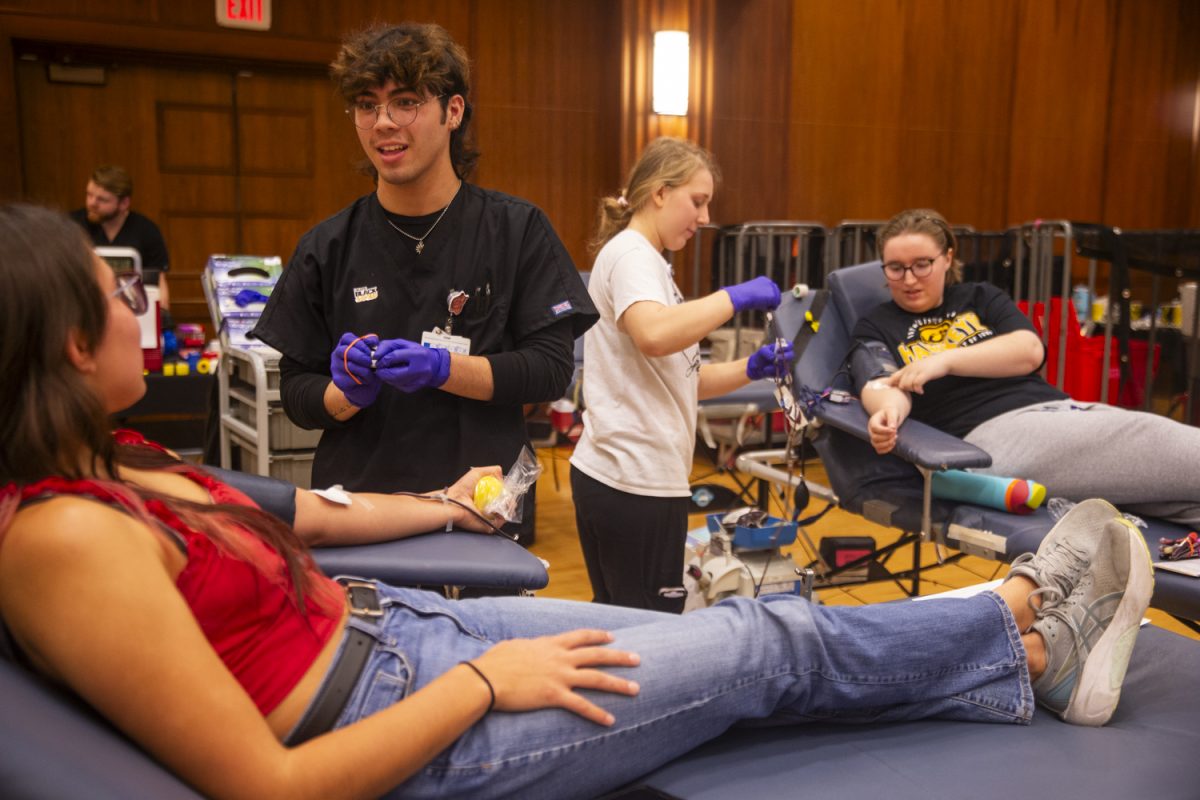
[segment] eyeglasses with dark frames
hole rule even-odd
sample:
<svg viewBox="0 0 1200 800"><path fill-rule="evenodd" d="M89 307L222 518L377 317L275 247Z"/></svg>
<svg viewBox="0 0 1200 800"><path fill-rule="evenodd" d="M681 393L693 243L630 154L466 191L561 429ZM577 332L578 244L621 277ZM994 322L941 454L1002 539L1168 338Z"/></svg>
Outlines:
<svg viewBox="0 0 1200 800"><path fill-rule="evenodd" d="M380 109L384 110L389 120L398 127L406 127L414 121L423 105L433 100L438 100L446 95L440 95L420 100L403 96L393 98L384 104L373 104L365 100L355 102L344 111L352 120L356 127L365 130L373 128L378 123Z"/></svg>
<svg viewBox="0 0 1200 800"><path fill-rule="evenodd" d="M887 262L882 265L886 278L891 281L899 281L904 279L906 272L911 271L915 278L923 278L931 274L933 266L944 253L933 257L918 258L907 265L898 261Z"/></svg>
<svg viewBox="0 0 1200 800"><path fill-rule="evenodd" d="M146 312L149 304L146 292L142 282L141 274L134 272L116 274L116 288L107 296L119 298L135 315L139 316Z"/></svg>

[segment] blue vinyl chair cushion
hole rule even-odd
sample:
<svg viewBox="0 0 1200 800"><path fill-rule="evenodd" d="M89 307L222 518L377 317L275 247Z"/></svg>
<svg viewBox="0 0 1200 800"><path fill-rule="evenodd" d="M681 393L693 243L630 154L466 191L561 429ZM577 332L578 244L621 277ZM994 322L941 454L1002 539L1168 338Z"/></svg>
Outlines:
<svg viewBox="0 0 1200 800"><path fill-rule="evenodd" d="M312 556L327 575L352 575L404 586L467 586L484 589L537 590L548 585L548 574L542 561L517 543L503 537L465 532L427 534L367 545L313 548ZM279 479L210 467L205 468L216 477L244 492L262 507L290 525L295 519L295 486Z"/></svg>

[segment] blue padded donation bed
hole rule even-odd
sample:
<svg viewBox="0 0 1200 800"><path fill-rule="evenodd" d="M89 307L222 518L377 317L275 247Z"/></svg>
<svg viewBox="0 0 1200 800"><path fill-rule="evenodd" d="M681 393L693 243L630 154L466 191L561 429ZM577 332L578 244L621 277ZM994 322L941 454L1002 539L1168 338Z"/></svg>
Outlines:
<svg viewBox="0 0 1200 800"><path fill-rule="evenodd" d="M818 725L735 729L609 796L629 800L648 798L790 800L816 793L845 800L932 800L958 798L1009 800L1015 797L1084 798L1091 800L1193 800L1199 795L1194 756L1200 749L1200 698L1189 678L1200 673L1200 643L1150 626L1138 636L1120 706L1107 727L1095 729L1071 726L1040 710L1030 726L934 721L871 725ZM0 794L13 800L124 800L133 796L166 800L200 797L78 701L5 658L0 658Z"/></svg>
<svg viewBox="0 0 1200 800"><path fill-rule="evenodd" d="M1148 625L1139 633L1118 712L1105 728L1070 726L1040 709L1030 726L935 721L862 725L813 724L805 726L738 728L657 770L614 798L679 798L689 800L782 800L818 796L849 800L1000 800L1043 798L1102 800L1194 800L1200 795L1195 756L1200 750L1200 696L1188 679L1200 669L1200 643Z"/></svg>
<svg viewBox="0 0 1200 800"><path fill-rule="evenodd" d="M365 545L317 547L311 551L315 561L328 576L349 575L369 578L400 586L487 589L494 593L517 593L545 588L549 579L544 563L523 547L503 537L458 531L451 531ZM249 495L262 507L291 525L295 514L295 486L281 480L208 466L206 470Z"/></svg>
<svg viewBox="0 0 1200 800"><path fill-rule="evenodd" d="M821 724L765 728L739 727L609 796L613 798L713 798L792 798L820 793L846 800L864 799L1056 797L1123 800L1145 797L1167 800L1198 797L1200 782L1193 776L1194 755L1200 751L1200 695L1189 679L1200 672L1200 642L1148 626L1138 636L1120 708L1107 728L1093 729L1070 726L1041 711L1030 727L935 721L858 726ZM169 800L200 797L69 693L37 676L20 663L0 625L0 794L3 798L116 800L135 796ZM342 549L343 565L366 577L376 576L378 561L405 560L410 549L433 561L434 575L409 574L412 584L470 584L450 567L465 560L464 546L491 547L492 574L480 574L482 584L524 590L546 585L542 562L508 539L466 533L425 535L388 544L385 558L371 546ZM271 479L223 474L285 520L294 512L294 489ZM370 560L353 561L354 551Z"/></svg>
<svg viewBox="0 0 1200 800"><path fill-rule="evenodd" d="M92 800L144 797L159 800L200 797L70 694L50 684L25 668L0 619L0 798L88 798ZM385 581L397 585L420 586L453 595L463 589L484 593L521 594L546 587L549 578L544 563L520 545L504 537L465 532L442 532L370 545L314 548L314 558L328 575L347 574ZM213 474L251 496L264 508L291 525L295 512L295 486L276 479L208 467Z"/></svg>

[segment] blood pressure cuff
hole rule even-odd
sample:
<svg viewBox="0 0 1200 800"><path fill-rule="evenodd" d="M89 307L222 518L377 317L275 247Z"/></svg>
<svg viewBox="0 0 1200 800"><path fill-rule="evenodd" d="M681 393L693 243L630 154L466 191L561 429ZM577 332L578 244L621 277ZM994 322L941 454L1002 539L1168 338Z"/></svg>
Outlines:
<svg viewBox="0 0 1200 800"><path fill-rule="evenodd" d="M899 368L893 355L885 343L872 340L857 342L848 357L848 364L856 395L860 394L864 385L870 380L896 372Z"/></svg>

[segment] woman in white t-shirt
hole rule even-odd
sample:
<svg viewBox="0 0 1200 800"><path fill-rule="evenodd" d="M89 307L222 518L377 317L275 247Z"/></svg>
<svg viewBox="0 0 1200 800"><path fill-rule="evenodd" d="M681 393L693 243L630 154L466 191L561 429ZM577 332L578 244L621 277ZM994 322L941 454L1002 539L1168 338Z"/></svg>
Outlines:
<svg viewBox="0 0 1200 800"><path fill-rule="evenodd" d="M755 379L777 376L789 368L791 349L766 345L747 359L717 364L700 364L698 342L741 310L775 308L780 300L780 289L767 277L759 277L685 303L662 251L679 251L709 218L708 209L719 173L711 154L688 141L662 137L649 144L637 162L621 195L601 200L599 232L592 245L597 252L588 288L601 318L584 337L586 366L584 431L572 457L571 480L579 534L595 602L681 613L683 605L682 577L698 399L723 395Z"/></svg>

